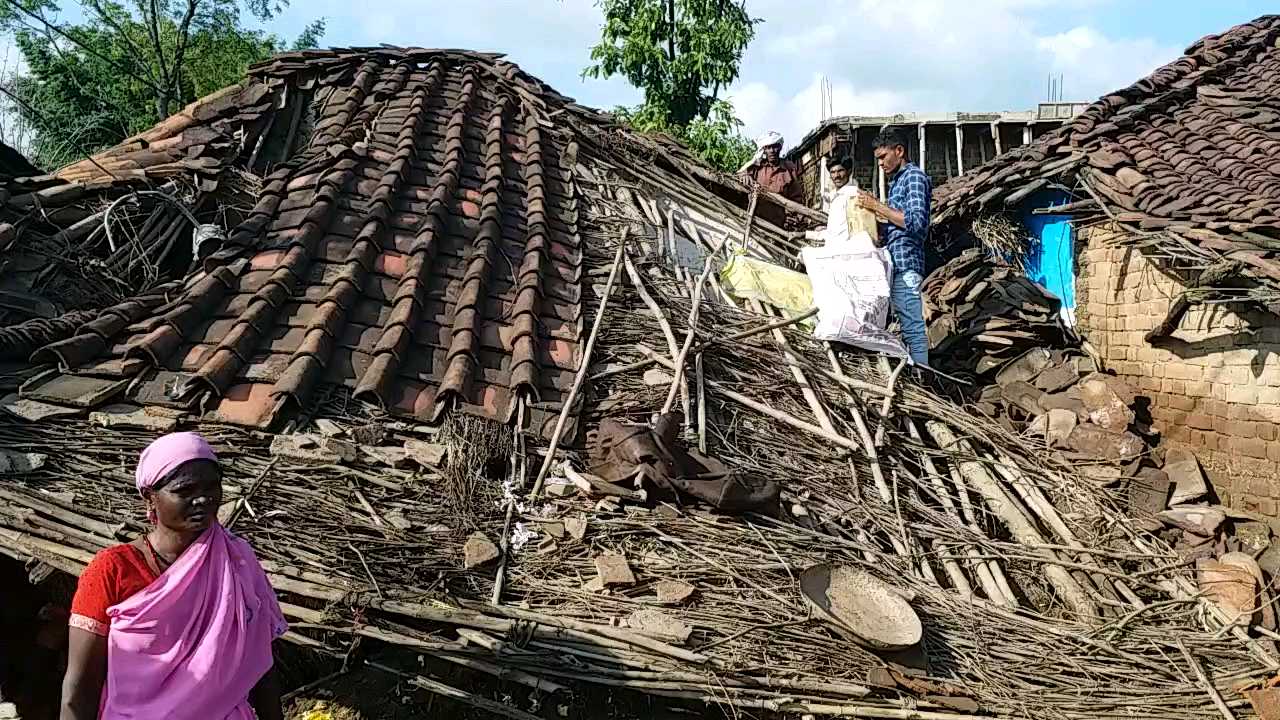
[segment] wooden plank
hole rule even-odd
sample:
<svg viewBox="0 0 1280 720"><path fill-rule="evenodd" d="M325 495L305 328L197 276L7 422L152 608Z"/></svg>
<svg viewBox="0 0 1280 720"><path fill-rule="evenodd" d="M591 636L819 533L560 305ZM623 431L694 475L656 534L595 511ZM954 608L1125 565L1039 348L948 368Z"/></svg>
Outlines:
<svg viewBox="0 0 1280 720"><path fill-rule="evenodd" d="M30 382L18 391L21 398L81 408L92 408L97 407L124 391L131 380L114 380L72 375L59 375L45 381Z"/></svg>

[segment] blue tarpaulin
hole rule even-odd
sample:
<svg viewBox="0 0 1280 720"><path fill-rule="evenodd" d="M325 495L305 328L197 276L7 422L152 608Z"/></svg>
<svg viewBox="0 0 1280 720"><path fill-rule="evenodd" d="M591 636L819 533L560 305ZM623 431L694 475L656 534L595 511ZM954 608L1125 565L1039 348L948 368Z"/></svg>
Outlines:
<svg viewBox="0 0 1280 720"><path fill-rule="evenodd" d="M1073 244L1074 236L1070 215L1032 214L1032 209L1062 205L1069 201L1068 195L1059 191L1046 191L1032 195L1023 206L1023 221L1032 239L1025 259L1025 269L1029 278L1047 289L1061 300L1064 308L1064 319L1073 325L1075 304L1075 280Z"/></svg>

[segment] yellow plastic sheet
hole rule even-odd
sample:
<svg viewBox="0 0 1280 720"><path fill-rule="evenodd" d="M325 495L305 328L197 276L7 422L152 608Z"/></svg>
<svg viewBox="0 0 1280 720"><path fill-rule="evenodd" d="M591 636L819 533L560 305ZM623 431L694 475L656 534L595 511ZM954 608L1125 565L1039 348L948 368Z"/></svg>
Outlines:
<svg viewBox="0 0 1280 720"><path fill-rule="evenodd" d="M741 299L753 299L773 305L790 315L800 314L813 307L813 293L809 278L806 274L781 267L737 253L733 255L720 273L720 281L725 290L735 297Z"/></svg>

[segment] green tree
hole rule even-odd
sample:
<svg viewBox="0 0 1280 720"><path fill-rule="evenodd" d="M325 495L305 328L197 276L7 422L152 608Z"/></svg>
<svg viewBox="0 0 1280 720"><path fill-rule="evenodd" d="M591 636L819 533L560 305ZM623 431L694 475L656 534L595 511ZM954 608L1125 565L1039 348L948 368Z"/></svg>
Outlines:
<svg viewBox="0 0 1280 720"><path fill-rule="evenodd" d="M57 19L60 8L51 0L0 0L0 26L11 32L28 68L3 90L15 101L16 110L33 127L32 151L38 164L54 168L113 144L152 125L201 96L239 81L249 65L291 47L314 47L324 30L323 20L312 23L292 45L264 31L244 26L245 14L264 22L282 9L283 0L131 0L126 3L103 0L77 0L81 22L68 24Z"/></svg>
<svg viewBox="0 0 1280 720"><path fill-rule="evenodd" d="M707 162L725 171L736 170L752 151L751 144L739 135L741 124L720 95L737 77L743 53L755 34L755 26L761 21L748 15L744 0L599 0L605 20L600 43L591 49L592 64L584 70L584 77L601 78L621 75L644 93L643 105L619 113L639 130L666 132L685 142Z"/></svg>
<svg viewBox="0 0 1280 720"><path fill-rule="evenodd" d="M642 132L667 134L680 141L708 164L723 172L734 172L744 165L755 151L755 144L740 134L742 123L736 116L729 101L717 100L707 118L696 118L683 127L670 125L659 113L650 112L650 106L643 105L637 108L615 108L615 114L634 128Z"/></svg>

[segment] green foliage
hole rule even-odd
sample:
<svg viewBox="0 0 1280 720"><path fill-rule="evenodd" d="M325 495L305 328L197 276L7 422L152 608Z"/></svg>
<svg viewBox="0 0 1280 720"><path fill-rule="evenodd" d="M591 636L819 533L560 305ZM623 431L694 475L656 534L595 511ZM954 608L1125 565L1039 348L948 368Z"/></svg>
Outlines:
<svg viewBox="0 0 1280 720"><path fill-rule="evenodd" d="M621 75L644 92L644 103L637 108L620 110L619 114L640 131L668 133L686 144L710 164L726 172L738 169L755 148L739 134L741 125L729 104L718 97L737 77L742 57L759 21L748 14L743 0L599 0L605 19L601 40L591 51L592 64L582 72L585 77L600 78Z"/></svg>
<svg viewBox="0 0 1280 720"><path fill-rule="evenodd" d="M325 30L323 20L310 24L293 44L242 23L242 9L254 19L267 20L280 10L282 0L131 0L127 4L102 0L77 0L82 23L62 24L55 19L59 8L50 0L0 0L0 27L11 32L28 68L4 90L17 100L14 108L33 129L32 158L43 167L59 167L143 131L197 98L242 80L248 66L290 48L314 47Z"/></svg>
<svg viewBox="0 0 1280 720"><path fill-rule="evenodd" d="M650 106L642 105L636 108L616 108L614 114L640 132L664 133L677 139L711 166L723 172L736 172L755 152L754 143L740 135L741 121L735 116L732 105L728 102L721 100L713 104L708 119L696 118L683 127L670 125L664 119L660 110L656 111Z"/></svg>
<svg viewBox="0 0 1280 720"><path fill-rule="evenodd" d="M750 17L744 3L731 0L600 0L605 20L601 41L590 51L593 64L584 71L585 76L597 78L621 74L644 93L646 107L665 112L664 121L673 126L684 126L698 118L705 119L710 115L719 93L736 79L744 50L754 36L758 20Z"/></svg>

